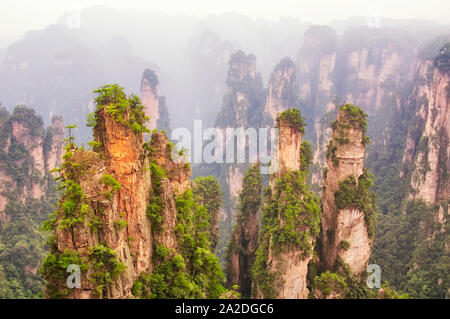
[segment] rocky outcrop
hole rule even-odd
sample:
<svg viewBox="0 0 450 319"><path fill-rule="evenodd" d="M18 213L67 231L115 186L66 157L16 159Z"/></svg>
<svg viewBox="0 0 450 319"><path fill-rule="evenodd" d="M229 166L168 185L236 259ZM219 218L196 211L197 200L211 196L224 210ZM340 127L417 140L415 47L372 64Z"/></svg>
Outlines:
<svg viewBox="0 0 450 319"><path fill-rule="evenodd" d="M252 283L251 270L255 259L255 255L258 244L258 237L259 225L258 218L261 201L262 179L259 164L253 164L246 173L243 182L243 188L239 196L239 200L237 220L228 248L227 257L227 285L230 289L235 285L239 285L241 294L245 298L249 298L251 294Z"/></svg>
<svg viewBox="0 0 450 319"><path fill-rule="evenodd" d="M100 152L81 150L69 145L61 172L66 188L66 195L60 201L59 212L55 221L55 245L50 256L59 256L69 251L82 260L92 260L93 265L83 275L80 289L64 292L64 282L57 278L51 278L52 274L43 274L49 282L47 293L49 297L65 296L68 292L72 298L124 298L131 295L131 288L139 273L151 270L152 244L151 225L146 213L151 184L149 170L145 170L149 165L143 146L143 134L138 134L131 128L117 121L106 109L111 104L98 108L96 116L97 120L94 132L94 141L102 146ZM80 215L77 221L64 226L68 217L64 206L73 205L71 215ZM110 268L102 271L110 273L114 280L105 281L101 274L101 266L94 266L100 261ZM129 107L122 116L128 120L131 111ZM47 257L43 267L49 267ZM78 170L78 165L84 168ZM77 190L77 195L72 193Z"/></svg>
<svg viewBox="0 0 450 319"><path fill-rule="evenodd" d="M222 109L217 118L216 127L225 132L226 128L240 128L245 129L249 127L258 127L262 117L261 113L264 101L264 93L261 76L256 71L256 57L252 54L246 55L243 51L238 51L230 56L227 80L227 91L223 99L223 104ZM228 163L227 165L223 165L219 168L220 172L219 176L223 179L225 188L224 190L225 202L235 203L242 188L242 182L246 165L237 163ZM235 214L235 210L232 204L225 207L224 211L226 215L226 219L230 222Z"/></svg>
<svg viewBox="0 0 450 319"><path fill-rule="evenodd" d="M64 129L61 117L54 117L52 125L45 130L42 118L36 114L34 110L23 106L17 106L11 115L5 108L0 107L0 243L2 254L1 280L0 298L31 298L43 288L42 279L37 271L47 249L45 245L47 237L41 229L43 220L47 218L54 210L56 190L56 184L51 175L51 170L60 164L64 134Z"/></svg>
<svg viewBox="0 0 450 319"><path fill-rule="evenodd" d="M233 127L248 127L258 122L261 114L258 114L263 105L264 93L261 75L256 72L256 57L252 54L246 55L243 51L238 51L230 56L229 65L229 69L227 79L227 91L223 99L223 104L222 109L217 118L216 126L220 128Z"/></svg>
<svg viewBox="0 0 450 319"><path fill-rule="evenodd" d="M287 57L280 61L274 69L269 81L267 94L264 109L264 114L263 125L274 126L277 115L290 108L299 108L299 103L297 95L296 65Z"/></svg>
<svg viewBox="0 0 450 319"><path fill-rule="evenodd" d="M303 47L299 52L297 63L301 109L309 125L305 137L314 141L314 165L311 178L315 188L319 190L323 183L322 171L326 166L326 160L323 155L329 141L331 130L328 124L331 117L335 117L337 110L336 105L347 102L357 105L363 105L368 114L372 116L370 136L377 136L371 151L374 158L386 152L386 147L393 135L391 125L396 126L394 118L406 116L405 114L397 115L406 111L405 94L413 83L416 72L420 42L415 35L407 31L378 28L354 27L349 29L338 39L334 30L325 26L312 26L305 34Z"/></svg>
<svg viewBox="0 0 450 319"><path fill-rule="evenodd" d="M158 88L159 82L158 77L153 70L146 69L143 73L141 83L141 93L142 103L144 106L144 112L150 119L148 126L150 130L156 129L161 130L169 130L169 121L168 112L167 108L165 104L165 99L163 96L159 96Z"/></svg>
<svg viewBox="0 0 450 319"><path fill-rule="evenodd" d="M1 156L0 163L0 214L5 220L8 214L4 211L8 202L8 197L15 197L20 194L20 201L24 203L27 198L40 199L44 195L48 188L47 175L52 169L59 165L62 148L62 142L64 138L64 130L61 118L55 117L51 126L45 131L43 125L42 119L35 114L34 110L21 106L17 106L11 116L5 109L1 110L3 112L2 121L0 121L0 152Z"/></svg>
<svg viewBox="0 0 450 319"><path fill-rule="evenodd" d="M367 125L366 116L361 109L349 104L340 107L336 121L332 123L333 131L333 136L328 146L327 154L328 166L325 176L324 188L322 195L322 220L321 251L320 260L323 268L330 271L349 270L352 275L359 276L365 271L370 256L373 236L374 198L368 193L371 181L364 169L364 157L367 140L365 133Z"/></svg>
<svg viewBox="0 0 450 319"><path fill-rule="evenodd" d="M273 175L279 177L284 175L287 171L300 170L300 152L302 139L302 135L304 132L303 127L303 123L292 123L290 116L282 116L285 114L293 114L291 113L283 112L277 119L277 127L279 130L279 138L277 155L274 159L274 164L278 165L278 171Z"/></svg>
<svg viewBox="0 0 450 319"><path fill-rule="evenodd" d="M223 288L217 278L223 276L215 258L210 251L210 229L208 209L195 202L190 187L190 165L172 159L172 146L164 132L153 131L150 142L145 142L143 134L150 131L145 127L145 113L135 96L127 97L119 85L108 85L96 91L100 95L96 98L97 108L94 118L94 140L91 144L93 151L78 147L70 140L65 147L64 162L60 170L62 185L65 193L59 202L55 218L47 222L46 228L54 231L55 238L50 253L44 261L41 270L43 276L47 281L47 296L53 298L124 298L157 296L162 297L218 297ZM71 290L66 285L66 261L81 268L81 286ZM176 275L184 278L182 284L174 278L164 281L168 288L160 289L161 285L153 286L154 282L175 275L168 267L177 267ZM212 267L213 271L195 269L203 265ZM198 284L199 278L190 278L196 275L202 276L204 285Z"/></svg>
<svg viewBox="0 0 450 319"><path fill-rule="evenodd" d="M333 99L336 94L337 86L334 72L336 63L338 44L338 39L336 33L331 27L325 26L312 26L305 32L303 46L299 52L297 62L298 70L299 92L299 97L302 104L314 107L303 110L308 120L313 120L322 114L332 106Z"/></svg>
<svg viewBox="0 0 450 319"><path fill-rule="evenodd" d="M152 156L152 159L156 161L157 165L161 166L165 170L167 177L174 192L177 195L184 193L190 186L191 171L190 166L182 161L173 161L172 156L173 144L169 142L169 140L166 134L158 132L153 132L150 144Z"/></svg>
<svg viewBox="0 0 450 319"><path fill-rule="evenodd" d="M277 118L277 124L280 129L279 150L278 158L279 170L270 179L270 190L266 193L263 209L262 222L259 244L253 269L254 279L254 288L252 294L258 298L308 298L309 292L307 285L308 264L312 259L316 238L319 232L319 200L306 186L306 172L300 171L300 155L301 137L304 130L303 120L297 109L291 109L280 114Z"/></svg>
<svg viewBox="0 0 450 319"><path fill-rule="evenodd" d="M64 125L62 117L54 117L52 120L52 124L47 130L45 139L44 144L46 146L43 150L45 159L45 168L49 171L59 166L61 161L63 149L64 139Z"/></svg>
<svg viewBox="0 0 450 319"><path fill-rule="evenodd" d="M403 168L401 177L411 172L411 181L412 191L409 195L409 199L420 199L432 205L439 205L441 201L446 201L449 196L449 183L448 172L450 168L450 149L449 145L450 135L449 126L450 110L449 106L450 96L450 69L448 65L450 60L449 45L445 45L434 60L424 60L420 65L417 81L409 102L412 105L416 107L416 125L409 132L403 158ZM442 216L444 207L441 207Z"/></svg>

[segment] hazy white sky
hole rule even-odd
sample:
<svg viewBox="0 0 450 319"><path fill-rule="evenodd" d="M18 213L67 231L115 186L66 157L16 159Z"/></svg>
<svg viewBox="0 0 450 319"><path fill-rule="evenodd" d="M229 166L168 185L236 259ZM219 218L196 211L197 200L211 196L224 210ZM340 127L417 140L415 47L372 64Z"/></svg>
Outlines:
<svg viewBox="0 0 450 319"><path fill-rule="evenodd" d="M241 0L38 0L0 0L0 39L17 37L29 30L42 28L55 22L60 15L67 11L95 5L104 5L121 9L126 8L173 13L182 13L200 16L205 16L212 13L235 12L245 14L254 18L261 17L273 20L289 16L314 23L327 24L330 20L339 19L344 19L351 16L366 16L373 12L379 12L382 17L408 19L434 20L442 24L450 24L450 1L446 0L346 0Z"/></svg>

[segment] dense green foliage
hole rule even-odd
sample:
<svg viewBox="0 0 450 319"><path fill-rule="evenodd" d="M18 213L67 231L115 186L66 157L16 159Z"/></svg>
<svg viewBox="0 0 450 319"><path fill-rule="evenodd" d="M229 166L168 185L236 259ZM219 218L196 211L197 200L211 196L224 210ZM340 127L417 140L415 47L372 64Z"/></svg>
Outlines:
<svg viewBox="0 0 450 319"><path fill-rule="evenodd" d="M383 268L383 278L398 290L416 298L443 298L448 297L448 287L450 280L448 269L450 268L450 258L447 251L449 226L448 217L448 203L443 202L441 206L447 221L444 226L435 221L438 208L427 204L421 201L408 201L405 206L405 213L400 212L385 216L378 222L379 228L384 232L379 232L376 238L372 259Z"/></svg>
<svg viewBox="0 0 450 319"><path fill-rule="evenodd" d="M316 239L320 231L320 203L315 194L311 192L305 183L306 177L306 172L293 171L287 173L276 181L275 191L272 195L270 188L266 188L265 203L263 210L261 225L260 240L253 269L253 277L258 287L266 297L270 297L274 295L273 286L273 282L276 278L276 274L269 272L267 268L267 257L271 246L275 255L286 249L292 249L293 246L302 251L304 256L311 254L313 250L311 243Z"/></svg>
<svg viewBox="0 0 450 319"><path fill-rule="evenodd" d="M344 297L346 294L347 288L347 284L344 278L338 274L328 272L322 273L314 278L313 289L313 294L318 297L319 296L322 298L326 298L332 294L334 295L333 297L339 296Z"/></svg>
<svg viewBox="0 0 450 319"><path fill-rule="evenodd" d="M150 202L148 203L146 213L152 224L152 231L153 233L162 231L162 226L163 218L162 211L164 207L164 203L161 198L161 179L166 177L166 173L163 168L157 165L155 161L152 161L150 164L151 177L152 183L152 192Z"/></svg>
<svg viewBox="0 0 450 319"><path fill-rule="evenodd" d="M251 166L245 173L242 186L242 190L239 195L239 203L238 210L239 212L238 223L245 223L248 218L250 213L254 213L258 211L260 207L261 203L262 177L260 171L260 167L259 163L258 163Z"/></svg>
<svg viewBox="0 0 450 319"><path fill-rule="evenodd" d="M211 245L211 249L214 251L217 245L219 238L218 228L219 210L222 205L222 193L219 182L217 179L212 176L202 177L198 176L193 182L192 185L192 189L196 202L200 204L205 207L210 217L210 225Z"/></svg>
<svg viewBox="0 0 450 319"><path fill-rule="evenodd" d="M248 241L244 235L247 229L255 225L249 225L249 219L250 215L257 215L259 211L261 204L262 178L260 170L260 164L256 163L249 168L245 173L241 191L239 195L239 201L236 224L234 227L232 236L227 248L226 257L226 271L228 279L227 285L230 286L237 284L241 285L239 290L244 298L250 298L252 286L251 274L251 270L255 256L250 254L247 247ZM239 262L240 282L236 283L230 282L230 270L231 264L230 256L234 253L240 253Z"/></svg>
<svg viewBox="0 0 450 319"><path fill-rule="evenodd" d="M112 283L115 278L125 271L126 267L123 263L119 262L115 250L112 249L103 244L98 244L93 247L89 247L88 256L89 262L94 272L91 274L90 278L96 285L95 289L97 294L100 299L106 297L106 289L107 285Z"/></svg>
<svg viewBox="0 0 450 319"><path fill-rule="evenodd" d="M178 221L175 230L179 243L179 252L170 250L163 245L156 245L153 260L156 266L150 275L142 274L133 287L133 293L136 297L145 298L218 298L225 290L222 284L223 274L217 258L211 251L210 234L210 217L206 208L195 201L193 193L190 189L175 199L178 213Z"/></svg>
<svg viewBox="0 0 450 319"><path fill-rule="evenodd" d="M335 201L337 209L356 208L364 213L368 231L369 237L373 237L375 232L375 221L377 212L375 194L369 190L374 184L371 178L372 177L365 169L364 172L357 180L353 175L343 181L339 182L339 187L335 194Z"/></svg>
<svg viewBox="0 0 450 319"><path fill-rule="evenodd" d="M46 292L49 297L54 298L63 298L69 295L72 291L65 286L68 273L67 272L67 267L71 264L79 265L81 273L84 273L88 268L86 259L81 258L76 251L66 250L61 253L55 250L51 251L43 261L40 270L41 275L47 281Z"/></svg>
<svg viewBox="0 0 450 319"><path fill-rule="evenodd" d="M311 144L307 141L306 140L302 142L300 152L300 170L304 172L308 172L309 170L309 166L312 164L313 156Z"/></svg>
<svg viewBox="0 0 450 319"><path fill-rule="evenodd" d="M288 110L287 110L279 114L276 119L277 125L279 125L281 121L285 122L286 123L292 127L296 129L302 133L304 133L306 124L305 124L303 119L298 109L293 108Z"/></svg>
<svg viewBox="0 0 450 319"><path fill-rule="evenodd" d="M116 121L121 123L132 129L137 133L144 132L150 132L148 128L145 127L145 123L148 119L144 112L144 108L140 100L135 94L128 97L126 95L123 88L116 84L109 84L93 91L99 95L94 100L97 106L97 108L94 114L88 114L87 118L88 122L88 126L95 128L99 118L99 112L106 108L106 112L111 115Z"/></svg>
<svg viewBox="0 0 450 319"><path fill-rule="evenodd" d="M12 134L12 122L20 123L25 128L29 130L29 137L51 141L48 130L44 132L42 119L35 114L34 110L18 105L11 116L5 109L0 107L0 171L2 175L6 175L5 184L1 185L4 190L0 195L7 199L8 203L0 215L0 299L7 298L40 298L44 283L37 270L47 251L46 243L48 236L40 230L41 224L54 209L56 189L56 184L47 171L43 177L34 167L30 152L24 145L19 143ZM33 185L40 186L47 185L47 190L41 199L34 199L25 196L24 187L30 190ZM11 178L11 182L7 182L7 178ZM8 138L10 143L7 148Z"/></svg>
<svg viewBox="0 0 450 319"><path fill-rule="evenodd" d="M344 117L343 122L349 124L353 127L355 127L363 129L364 134L365 133L367 128L367 114L361 109L356 106L348 103L341 105L340 110L344 113Z"/></svg>

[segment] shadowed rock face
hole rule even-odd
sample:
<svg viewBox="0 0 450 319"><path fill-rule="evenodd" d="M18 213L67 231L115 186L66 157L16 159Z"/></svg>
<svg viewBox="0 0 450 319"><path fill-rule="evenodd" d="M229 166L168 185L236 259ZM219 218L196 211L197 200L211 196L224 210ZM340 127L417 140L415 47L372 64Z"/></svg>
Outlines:
<svg viewBox="0 0 450 319"><path fill-rule="evenodd" d="M335 193L340 187L339 183L353 176L357 181L364 171L364 161L365 147L363 143L364 131L360 125L349 123L348 116L341 108L338 114L336 125L328 149L336 149L328 155L328 167L322 195L322 231L321 262L325 270L334 271L339 260L348 265L353 274L359 276L365 271L371 252L372 238L369 237L368 229L365 219L365 212L355 207L340 209L336 206Z"/></svg>

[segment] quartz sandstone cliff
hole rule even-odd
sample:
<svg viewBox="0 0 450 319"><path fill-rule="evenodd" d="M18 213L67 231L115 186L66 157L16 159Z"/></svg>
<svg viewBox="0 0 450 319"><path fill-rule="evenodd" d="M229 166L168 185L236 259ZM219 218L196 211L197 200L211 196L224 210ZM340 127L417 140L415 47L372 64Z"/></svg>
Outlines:
<svg viewBox="0 0 450 319"><path fill-rule="evenodd" d="M262 219L262 225L255 263L253 268L254 284L252 293L255 298L308 298L309 291L307 287L307 281L308 265L312 258L316 238L319 232L319 202L317 198L306 186L306 172L300 172L300 148L302 135L304 131L302 119L297 109L291 109L280 114L277 118L277 125L280 130L280 136L278 150L278 170L270 179L270 187L266 188Z"/></svg>
<svg viewBox="0 0 450 319"><path fill-rule="evenodd" d="M63 123L61 117L53 117L51 126L44 130L42 119L35 114L34 110L21 106L17 106L11 116L5 109L0 109L0 130L1 134L0 141L0 152L3 156L0 165L0 220L5 221L9 219L8 214L5 210L10 195L20 194L19 199L24 204L27 198L39 200L44 196L48 188L47 176L51 170L59 165L62 152L64 133Z"/></svg>
<svg viewBox="0 0 450 319"><path fill-rule="evenodd" d="M150 119L148 125L149 129L168 130L169 128L169 119L168 112L167 108L165 104L165 97L159 95L158 89L159 83L158 77L153 70L146 69L143 73L141 83L141 95L142 103L145 108L145 113Z"/></svg>
<svg viewBox="0 0 450 319"><path fill-rule="evenodd" d="M251 269L255 259L255 255L258 244L258 237L259 225L258 218L261 201L262 178L259 164L253 164L246 173L243 182L243 188L239 196L239 201L236 225L233 231L228 248L227 255L227 284L230 289L235 285L239 286L242 297L246 298L250 298L251 294L252 284Z"/></svg>
<svg viewBox="0 0 450 319"><path fill-rule="evenodd" d="M118 85L107 85L96 91L99 95L96 99L97 109L90 123L94 130L94 141L89 143L93 150L86 150L75 145L70 136L60 171L61 187L65 192L52 219L46 222L45 228L54 231L51 252L43 262L41 273L47 281L46 295L53 298L191 298L218 297L224 290L220 281L223 275L216 259L211 251L210 217L208 209L197 203L192 195L190 179L191 173L190 166L177 157L180 152L174 150L165 133L154 130L148 143L144 141L144 134L150 132L145 126L146 119L144 107L136 96L126 96ZM71 290L66 285L66 267L70 264L79 265L81 273L81 286ZM162 280L166 288L154 284ZM178 271L169 270L173 266Z"/></svg>
<svg viewBox="0 0 450 319"><path fill-rule="evenodd" d="M449 181L448 174L450 167L450 149L449 145L450 135L449 125L450 111L449 105L450 79L450 60L449 45L443 47L434 61L425 60L420 64L418 78L410 99L410 103L416 106L416 117L420 120L415 122L421 127L414 127L409 133L403 157L404 168L401 173L402 176L411 170L411 181L412 191L409 196L410 199L421 199L430 204L438 205L449 198ZM447 208L441 207L439 213L442 217Z"/></svg>
<svg viewBox="0 0 450 319"><path fill-rule="evenodd" d="M361 196L357 191L361 183L361 176L366 176L364 171L365 133L366 122L364 113L354 106L347 104L340 107L337 118L333 125L333 136L328 147L327 157L328 163L322 196L322 218L321 251L320 260L325 270L333 271L348 267L352 275L360 276L365 272L371 252L373 233L370 229L367 216L373 212L364 212L355 201L359 200L363 202L363 198L352 199L351 196ZM342 203L338 203L336 197L339 190L341 193ZM347 189L345 185L351 185Z"/></svg>
<svg viewBox="0 0 450 319"><path fill-rule="evenodd" d="M144 142L144 108L134 96L127 99L117 86L107 86L98 98L95 116L93 151L87 150L78 147L71 142L66 146L65 160L60 172L66 193L60 201L58 210L52 224L55 234L54 243L51 253L44 262L44 277L48 280L47 293L48 297L95 298L127 298L131 296L133 284L141 273L150 273L153 268L152 259L154 243L162 244L169 248L177 249L177 241L174 230L177 220L177 211L175 205L175 196L189 188L190 169L183 163L174 163L171 159L171 149L167 138L164 133L159 133L155 131L149 144ZM52 260L68 254L82 265L81 289L68 290L60 276L60 270L53 268ZM160 212L167 232L162 234L154 234L148 214L148 204L154 195L154 187L156 182L160 183L160 196L164 209ZM165 168L169 174L157 181L151 178L150 162Z"/></svg>
<svg viewBox="0 0 450 319"><path fill-rule="evenodd" d="M263 126L274 126L277 115L290 108L298 108L299 104L297 94L296 67L292 60L287 57L279 62L275 67L269 81L264 110Z"/></svg>

